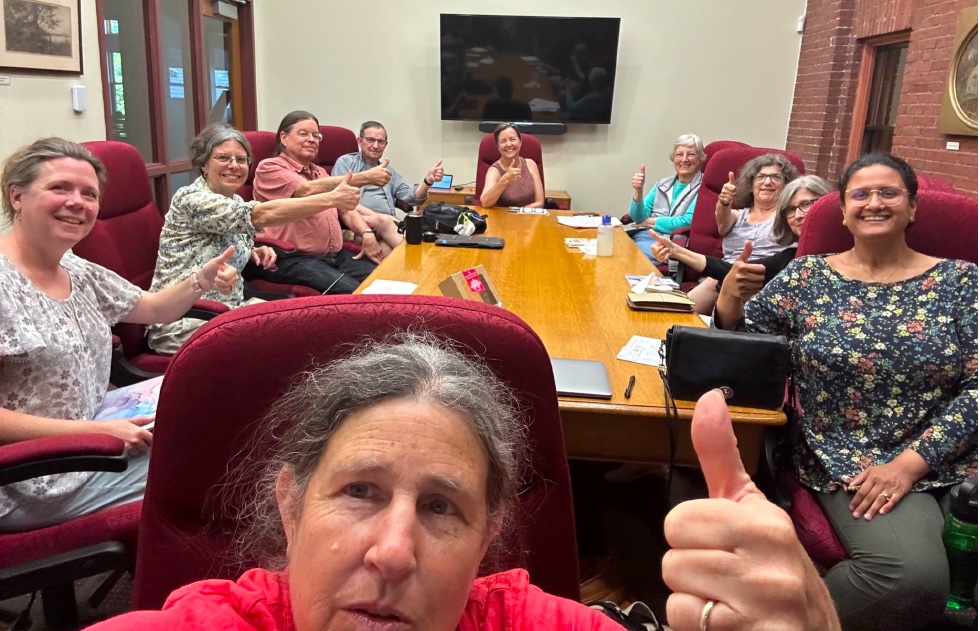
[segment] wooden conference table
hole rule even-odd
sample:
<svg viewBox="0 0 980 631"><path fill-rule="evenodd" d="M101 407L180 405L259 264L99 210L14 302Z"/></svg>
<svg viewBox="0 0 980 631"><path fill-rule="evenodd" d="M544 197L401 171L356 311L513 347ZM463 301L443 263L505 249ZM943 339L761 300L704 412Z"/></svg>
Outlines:
<svg viewBox="0 0 980 631"><path fill-rule="evenodd" d="M515 214L501 208L477 210L489 214L487 236L501 236L507 241L503 250L438 247L430 243L397 246L362 285L365 289L375 279L406 281L418 284L417 294L441 295L437 285L451 274L483 263L495 285L505 308L525 320L539 335L551 357L602 360L606 365L614 394L610 401L569 397L559 399L568 458L665 463L669 458L669 427L666 419L662 382L656 368L615 359L618 353L633 335L664 339L671 324L705 326L696 315L633 311L626 306L627 274L649 274L654 268L623 230L615 230L614 257L590 257L563 245L566 237L595 238L596 229L575 229L559 225L556 217L569 211L551 211L549 216ZM732 407L734 425L745 467L751 474L757 466L763 426L786 423L782 412ZM690 440L689 421L695 404L678 400L677 464L698 465ZM625 398L624 392L631 374L637 378L630 400Z"/></svg>

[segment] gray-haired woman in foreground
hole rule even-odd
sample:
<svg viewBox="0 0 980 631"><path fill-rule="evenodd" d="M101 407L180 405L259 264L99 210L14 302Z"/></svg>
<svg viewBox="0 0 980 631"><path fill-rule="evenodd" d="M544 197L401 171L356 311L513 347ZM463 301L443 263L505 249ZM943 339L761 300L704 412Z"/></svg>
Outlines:
<svg viewBox="0 0 980 631"><path fill-rule="evenodd" d="M97 629L206 629L223 628L304 631L354 629L450 631L531 630L623 631L621 626L581 604L549 595L530 584L526 571L515 569L477 578L481 562L506 535L525 463L526 428L516 411L513 395L482 362L466 357L430 337L404 335L397 340L365 345L355 355L309 372L278 402L254 439L256 445L275 445L274 454L259 466L253 457L242 458L245 467L261 466L265 474L257 485L248 470L231 482L228 497L259 495L241 507L243 558L257 559L264 568L246 571L236 582L209 579L175 591L160 612L139 611L105 622ZM832 602L797 540L788 517L755 490L741 466L723 397L709 392L696 409L694 437L702 458L713 499L686 503L668 516L667 536L675 547L664 562L665 579L676 592L667 605L672 627L677 630L779 627L816 630L837 629Z"/></svg>
<svg viewBox="0 0 980 631"><path fill-rule="evenodd" d="M310 216L329 208L353 209L359 198L358 189L343 182L330 192L305 197L246 203L236 192L245 182L252 159L252 149L241 132L225 124L215 124L207 127L193 140L190 150L191 165L201 173L190 185L181 188L173 196L161 235L156 267L151 287L154 291L170 286L233 244L237 251L229 262L240 272L250 260L262 267L275 269L276 253L269 247L254 247L254 235L264 227L280 225ZM150 326L147 331L148 345L159 353L172 354L204 321L192 318L185 318L172 324ZM204 299L218 301L236 309L244 303L243 282L240 278L228 296L222 296L214 292L205 293Z"/></svg>

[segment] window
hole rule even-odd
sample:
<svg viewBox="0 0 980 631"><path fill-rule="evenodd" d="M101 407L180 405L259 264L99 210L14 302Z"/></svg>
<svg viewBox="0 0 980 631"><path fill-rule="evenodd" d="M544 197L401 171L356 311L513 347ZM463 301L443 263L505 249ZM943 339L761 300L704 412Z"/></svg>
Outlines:
<svg viewBox="0 0 980 631"><path fill-rule="evenodd" d="M891 150L908 49L908 33L868 40L864 43L848 152L848 162L862 154L870 152L887 152Z"/></svg>
<svg viewBox="0 0 980 631"><path fill-rule="evenodd" d="M173 192L193 180L189 158L189 145L194 136L209 123L226 121L241 129L255 129L256 121L251 16L251 5L223 0L97 0L107 131L107 138L132 144L140 151L152 180L159 208L165 212Z"/></svg>

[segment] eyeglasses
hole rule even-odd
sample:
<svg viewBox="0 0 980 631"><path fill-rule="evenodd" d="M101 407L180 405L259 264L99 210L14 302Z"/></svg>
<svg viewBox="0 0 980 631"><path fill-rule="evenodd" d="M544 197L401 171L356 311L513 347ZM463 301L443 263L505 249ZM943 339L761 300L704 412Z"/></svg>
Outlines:
<svg viewBox="0 0 980 631"><path fill-rule="evenodd" d="M226 165L233 161L240 166L247 166L250 162L250 158L246 156L233 156L225 154L217 154L210 157L219 164Z"/></svg>
<svg viewBox="0 0 980 631"><path fill-rule="evenodd" d="M799 205L786 207L783 214L788 217L798 213L806 217L806 215L819 198L815 198L802 201Z"/></svg>
<svg viewBox="0 0 980 631"><path fill-rule="evenodd" d="M305 141L308 138L312 138L318 142L322 140L323 136L320 132L311 132L304 130L298 130L294 133L301 139Z"/></svg>
<svg viewBox="0 0 980 631"><path fill-rule="evenodd" d="M386 139L363 137L363 136L359 138L364 142L369 145L376 144L380 146L386 146L388 142Z"/></svg>
<svg viewBox="0 0 980 631"><path fill-rule="evenodd" d="M906 190L898 187L885 187L881 189L856 188L845 191L845 199L859 205L866 205L870 202L873 195L877 194L879 199L880 203L886 206L893 206L897 205L904 199L907 192Z"/></svg>
<svg viewBox="0 0 980 631"><path fill-rule="evenodd" d="M774 183L783 183L785 179L782 173L757 173L754 177L755 182L763 182L767 179L771 180Z"/></svg>
<svg viewBox="0 0 980 631"><path fill-rule="evenodd" d="M674 158L689 159L694 159L698 157L697 153L687 152L678 152L674 154Z"/></svg>

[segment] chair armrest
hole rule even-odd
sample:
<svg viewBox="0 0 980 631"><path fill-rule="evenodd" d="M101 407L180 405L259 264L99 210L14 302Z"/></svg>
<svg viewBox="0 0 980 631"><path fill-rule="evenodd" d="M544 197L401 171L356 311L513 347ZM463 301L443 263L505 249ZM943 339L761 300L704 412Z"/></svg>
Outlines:
<svg viewBox="0 0 980 631"><path fill-rule="evenodd" d="M395 203L396 208L400 209L405 212L408 213L414 212L415 208L411 205L401 200L396 200Z"/></svg>
<svg viewBox="0 0 980 631"><path fill-rule="evenodd" d="M108 434L73 434L22 441L0 446L0 486L22 481L45 475L82 471L107 471L118 472L126 469L127 461L124 441Z"/></svg>
<svg viewBox="0 0 980 631"><path fill-rule="evenodd" d="M267 301L281 300L283 299L294 298L297 296L290 292L275 292L258 289L246 282L243 289L243 293L246 300L254 298L258 298Z"/></svg>
<svg viewBox="0 0 980 631"><path fill-rule="evenodd" d="M689 241L690 235L690 229L682 229L672 232L670 238L672 242L683 247L687 247Z"/></svg>
<svg viewBox="0 0 980 631"><path fill-rule="evenodd" d="M122 387L160 376L156 373L151 373L140 369L135 366L124 356L121 341L119 337L114 334L112 336L112 355L110 371L110 383L117 387Z"/></svg>
<svg viewBox="0 0 980 631"><path fill-rule="evenodd" d="M207 300L197 300L194 304L185 314L183 317L195 318L205 320L209 320L223 313L229 311L229 307L225 304L217 301Z"/></svg>
<svg viewBox="0 0 980 631"><path fill-rule="evenodd" d="M266 246L275 247L283 250L289 252L295 251L295 247L290 242L259 235L255 235L253 239L255 247Z"/></svg>
<svg viewBox="0 0 980 631"><path fill-rule="evenodd" d="M361 253L361 248L360 244L354 241L344 241L341 249L347 250L351 252L355 255Z"/></svg>
<svg viewBox="0 0 980 631"><path fill-rule="evenodd" d="M480 207L481 203L478 197L472 195L468 195L464 197L464 205L469 206L476 206Z"/></svg>

